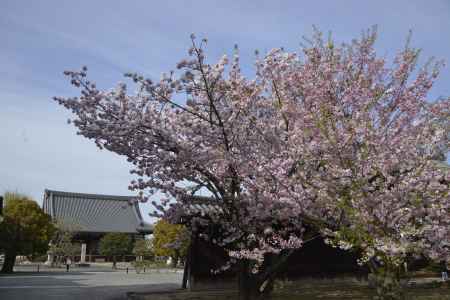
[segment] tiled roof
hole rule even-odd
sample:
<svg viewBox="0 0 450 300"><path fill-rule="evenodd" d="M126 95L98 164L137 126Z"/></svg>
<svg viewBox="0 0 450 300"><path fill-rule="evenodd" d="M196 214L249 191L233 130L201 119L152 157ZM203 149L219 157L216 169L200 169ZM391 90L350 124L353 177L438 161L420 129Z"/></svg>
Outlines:
<svg viewBox="0 0 450 300"><path fill-rule="evenodd" d="M184 195L179 198L183 204L179 208L181 215L187 216L191 216L199 214L203 216L208 215L214 214L218 215L219 214L223 214L224 212L219 202L221 200L217 200L212 197L199 196L189 195Z"/></svg>
<svg viewBox="0 0 450 300"><path fill-rule="evenodd" d="M74 231L80 232L101 233L115 232L128 233L152 233L153 227L149 224L144 222L140 212L138 203L134 201L134 197L77 193L48 190L45 190L44 196L43 207L44 211L57 221L67 226L72 227Z"/></svg>

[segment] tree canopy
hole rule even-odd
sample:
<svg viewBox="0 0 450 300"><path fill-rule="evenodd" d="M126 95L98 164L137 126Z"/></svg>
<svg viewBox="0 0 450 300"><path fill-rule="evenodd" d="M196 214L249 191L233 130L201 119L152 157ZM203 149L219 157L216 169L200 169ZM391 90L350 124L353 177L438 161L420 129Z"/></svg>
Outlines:
<svg viewBox="0 0 450 300"><path fill-rule="evenodd" d="M187 250L189 245L190 235L185 226L177 224L172 224L164 220L160 220L155 224L153 236L154 235L152 242L154 254L157 256L165 256L170 257L176 262L180 258L184 258L187 254Z"/></svg>
<svg viewBox="0 0 450 300"><path fill-rule="evenodd" d="M33 255L44 254L48 248L48 244L54 233L55 229L50 216L44 213L37 203L27 196L16 193L7 192L4 196L5 206L3 211L4 219L0 227L0 250L4 251L5 255L5 261L1 272L12 272L16 255Z"/></svg>
<svg viewBox="0 0 450 300"><path fill-rule="evenodd" d="M138 257L153 257L154 255L153 247L152 242L151 240L144 239L140 239L135 241L132 253Z"/></svg>
<svg viewBox="0 0 450 300"><path fill-rule="evenodd" d="M73 240L76 230L77 226L70 226L60 222L55 225L57 230L52 238L50 247L49 251L53 255L58 257L60 261L67 257L72 257L80 253L81 249L81 245L79 243L73 242Z"/></svg>
<svg viewBox="0 0 450 300"><path fill-rule="evenodd" d="M132 247L132 241L129 235L124 233L109 233L101 238L99 246L99 251L102 255L109 256L116 256L130 254Z"/></svg>
<svg viewBox="0 0 450 300"><path fill-rule="evenodd" d="M256 274L258 290L264 289L271 278L272 267L264 259L270 255L282 259L309 240L307 228L314 227L331 243L344 249L358 249L363 253L360 261L376 268L382 264L398 268L409 254L419 254L438 260L449 260L450 228L449 170L436 166L435 157L444 149L449 150L450 98L430 100L428 94L439 74L441 62L431 61L417 69L419 51L408 44L391 61L377 55L375 48L376 30L368 30L352 42L339 45L316 30L311 39L306 39L299 52L289 52L281 48L273 49L262 57L257 53L255 60L255 76L248 78L242 74L237 47L230 59L224 55L217 63L208 64L205 52L207 40L198 41L193 35L188 58L178 63L176 72L165 73L157 82L136 74L127 74L137 85L137 93L131 93L123 82L113 90L101 90L87 78L87 69L65 72L73 84L83 90L80 97L55 99L75 114L73 122L81 135L94 140L99 147L126 156L134 166L132 172L138 177L129 188L140 191L144 202L158 191L168 196L159 203L153 203L156 208L155 214L176 223L192 204L182 199L199 191L208 191L212 198L212 204L220 208L190 219L188 226L193 231L206 222L213 222L220 233L213 238L204 233L203 237L229 250L230 256L243 264L244 272Z"/></svg>

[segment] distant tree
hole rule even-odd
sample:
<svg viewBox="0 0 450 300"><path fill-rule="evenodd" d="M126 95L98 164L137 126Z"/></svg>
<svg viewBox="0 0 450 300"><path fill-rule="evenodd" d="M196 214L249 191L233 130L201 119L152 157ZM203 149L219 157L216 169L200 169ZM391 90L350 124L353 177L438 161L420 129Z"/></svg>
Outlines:
<svg viewBox="0 0 450 300"><path fill-rule="evenodd" d="M57 225L57 230L52 240L49 251L51 254L57 257L57 260L61 261L63 259L68 257L72 257L80 253L81 247L79 243L74 243L73 240L74 235L74 231L66 227Z"/></svg>
<svg viewBox="0 0 450 300"><path fill-rule="evenodd" d="M136 254L137 260L141 260L145 257L152 257L154 256L152 246L152 241L143 239L144 240L137 240L135 243L132 251L135 256Z"/></svg>
<svg viewBox="0 0 450 300"><path fill-rule="evenodd" d="M102 255L109 256L113 257L113 268L116 269L117 256L125 255L130 253L132 248L132 241L129 235L122 233L108 233L100 240L99 251Z"/></svg>
<svg viewBox="0 0 450 300"><path fill-rule="evenodd" d="M4 220L0 229L0 250L4 251L5 255L5 260L1 272L4 273L12 273L15 260L17 255L34 255L43 254L47 251L49 242L55 231L55 227L51 221L51 217L44 212L35 201L28 197L17 193L6 193L5 196Z"/></svg>
<svg viewBox="0 0 450 300"><path fill-rule="evenodd" d="M156 224L154 230L153 249L156 256L166 256L171 257L173 266L176 266L179 260L184 258L186 255L190 240L189 237L189 233L184 225L180 225L172 224L164 220L159 220Z"/></svg>

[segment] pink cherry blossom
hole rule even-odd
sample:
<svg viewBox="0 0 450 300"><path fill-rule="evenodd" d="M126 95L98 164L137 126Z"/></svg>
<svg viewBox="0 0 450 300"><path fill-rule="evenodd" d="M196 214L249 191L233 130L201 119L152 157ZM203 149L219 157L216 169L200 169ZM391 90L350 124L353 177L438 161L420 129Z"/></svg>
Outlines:
<svg viewBox="0 0 450 300"><path fill-rule="evenodd" d="M193 36L189 56L177 64L178 71L165 74L156 82L136 74L126 74L137 86L137 92L130 93L126 84L120 84L113 90L100 90L87 77L85 68L80 72L66 71L72 84L82 89L79 97L55 99L75 114L72 122L78 129L78 133L94 141L99 147L127 157L137 178L130 185L130 189L145 192L142 196L143 201L160 191L168 199L155 204L155 215L177 222L182 208L189 204L182 201L184 196L207 192L213 205L221 208L221 214L192 216L187 225L194 231L213 223L217 231L214 237L203 231L204 237L229 250L231 257L253 261L257 273L267 254L279 254L302 246L309 237L305 226L323 234L331 244L346 249L356 248L363 251L362 263L379 257L397 264L403 262L407 254L421 254L437 260L450 260L450 217L449 168L435 159L449 148L450 99L429 100L427 96L443 64L435 61L415 70L419 52L408 45L397 54L392 64L375 53L376 32L370 30L349 44L338 45L324 39L319 31L297 54L275 48L262 58L257 55L254 78L247 78L241 72L237 47L232 57L223 57L215 64L207 64L204 43L198 44Z"/></svg>

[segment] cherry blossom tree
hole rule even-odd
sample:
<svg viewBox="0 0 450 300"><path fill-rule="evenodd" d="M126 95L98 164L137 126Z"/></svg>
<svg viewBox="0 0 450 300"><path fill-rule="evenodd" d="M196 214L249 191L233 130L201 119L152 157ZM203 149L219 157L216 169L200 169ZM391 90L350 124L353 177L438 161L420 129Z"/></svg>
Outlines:
<svg viewBox="0 0 450 300"><path fill-rule="evenodd" d="M165 73L157 83L137 74L126 74L137 86L136 92L129 92L126 84L122 83L112 90L100 90L87 77L87 69L65 72L74 86L81 87L81 97L55 99L75 114L74 123L81 135L93 140L100 147L127 157L134 166L131 172L138 177L129 188L138 191L142 201L147 201L156 191L165 195L159 203L153 202L156 215L174 221L179 217L180 208L187 207L186 196L208 191L213 205L221 208L192 218L188 227L194 231L206 224L214 224L218 234L213 237L203 236L228 250L231 258L241 266L241 295L246 300L268 292L278 270L293 251L312 238L310 228L326 237L329 243L338 247L362 251L361 263L369 265L378 277L380 296L390 300L402 295L397 290L402 263L411 255L424 255L433 259L449 260L450 227L449 170L436 162L436 155L448 152L449 141L450 99L444 98L429 102L427 95L438 75L441 63L431 61L416 70L419 51L407 45L391 62L377 56L374 47L376 31L370 30L349 44L336 45L331 39L324 39L318 30L297 54L276 48L262 57L256 55L254 78L246 78L241 72L237 47L229 60L225 55L215 64L207 64L205 53L206 39L198 43L193 35L188 58L178 63L176 72Z"/></svg>
<svg viewBox="0 0 450 300"><path fill-rule="evenodd" d="M272 94L279 100L281 120L288 129L285 137L279 140L284 145L254 178L252 193L268 192L265 187L274 185L274 179L280 183L279 195L286 193L282 201L309 213L322 210L304 208L305 203L316 202L324 210L322 232L331 244L341 248L362 250L361 263L367 263L378 280L380 299L396 299L403 296L399 282L404 262L411 256L425 256L434 260L449 260L450 244L450 222L449 167L435 160L449 150L449 98L429 102L426 96L438 74L441 63L430 61L423 67L416 70L419 51L407 46L398 54L390 68L385 59L376 56L374 45L376 34L372 31L365 34L362 39L337 48L331 40L323 41L321 34L316 35L311 47L305 48L303 61L279 49L270 53L262 65L261 72L268 78L276 78L271 82ZM261 214L271 214L263 197L259 197ZM270 192L266 201L270 201Z"/></svg>

